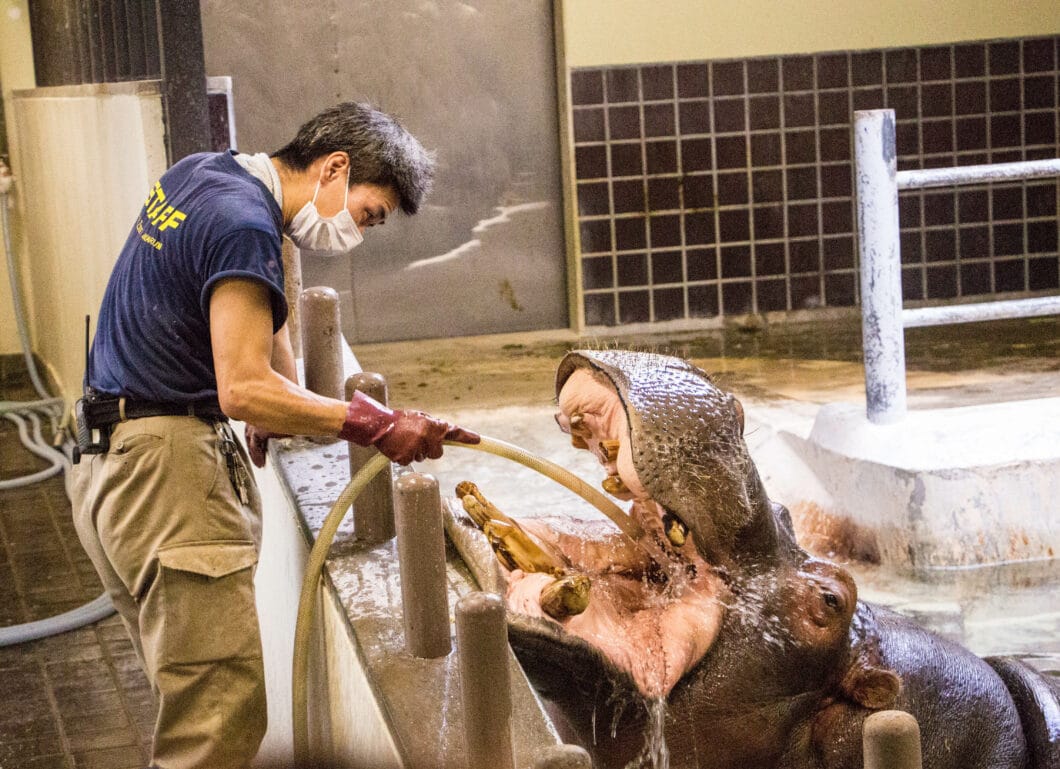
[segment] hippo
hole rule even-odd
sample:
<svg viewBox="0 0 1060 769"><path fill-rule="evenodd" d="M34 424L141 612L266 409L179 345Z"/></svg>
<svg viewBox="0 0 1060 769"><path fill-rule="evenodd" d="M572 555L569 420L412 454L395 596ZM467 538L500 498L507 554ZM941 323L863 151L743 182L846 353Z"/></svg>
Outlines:
<svg viewBox="0 0 1060 769"><path fill-rule="evenodd" d="M1015 658L984 659L887 609L859 600L854 578L839 565L810 555L800 547L787 509L769 498L743 440L744 418L740 402L717 387L706 373L685 360L648 352L574 350L563 357L557 372L558 423L576 447L596 453L607 474L603 489L631 505L628 512L642 533L635 541L604 526L569 527L561 518L515 521L489 511L476 489L459 491L472 517L450 509L448 531L479 582L504 592L508 608L509 642L564 740L588 749L596 769L647 767L681 769L852 769L862 766L862 728L867 717L878 710L907 710L920 724L924 767L928 769L1057 769L1060 765L1060 685ZM563 603L552 598L575 579L586 600ZM496 553L482 547L482 528Z"/></svg>

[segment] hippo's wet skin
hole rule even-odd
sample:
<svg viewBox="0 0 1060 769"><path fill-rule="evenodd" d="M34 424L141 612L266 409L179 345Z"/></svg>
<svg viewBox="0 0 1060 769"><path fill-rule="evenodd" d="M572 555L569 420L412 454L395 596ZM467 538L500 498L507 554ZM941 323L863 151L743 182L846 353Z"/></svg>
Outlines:
<svg viewBox="0 0 1060 769"><path fill-rule="evenodd" d="M539 595L551 575L504 570L513 648L567 740L579 743L593 754L595 768L650 766L649 698L666 698L665 733L670 768L861 768L862 723L876 709L900 709L915 715L920 725L925 769L1060 769L1060 689L1027 666L1009 658L988 662L889 611L858 601L854 580L840 566L810 557L796 542L787 510L768 498L743 441L743 413L736 399L716 388L702 371L681 360L652 354L612 350L571 352L560 363L557 378L561 425L576 445L597 453L609 475L604 487L634 503L630 511L647 533L637 548L608 537L581 537L562 527L526 521L524 528L593 581L585 614L556 621L541 612ZM467 538L466 528L451 520L453 539ZM487 570L480 557L471 565L482 580Z"/></svg>

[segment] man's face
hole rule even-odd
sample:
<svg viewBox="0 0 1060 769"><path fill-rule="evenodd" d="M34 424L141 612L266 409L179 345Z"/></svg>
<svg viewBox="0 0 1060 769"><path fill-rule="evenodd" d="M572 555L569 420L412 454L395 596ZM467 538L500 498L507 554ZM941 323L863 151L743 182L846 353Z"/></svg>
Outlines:
<svg viewBox="0 0 1060 769"><path fill-rule="evenodd" d="M394 212L399 202L398 193L392 188L369 183L355 185L349 189L347 207L362 233L368 228L385 224L387 217Z"/></svg>
<svg viewBox="0 0 1060 769"><path fill-rule="evenodd" d="M366 183L355 184L349 188L348 195L344 195L344 186L346 182L346 174L336 174L329 182L322 181L316 202L317 208L321 216L329 218L340 212L345 198L347 209L362 233L370 227L384 224L387 218L397 207L399 201L397 191L392 187Z"/></svg>

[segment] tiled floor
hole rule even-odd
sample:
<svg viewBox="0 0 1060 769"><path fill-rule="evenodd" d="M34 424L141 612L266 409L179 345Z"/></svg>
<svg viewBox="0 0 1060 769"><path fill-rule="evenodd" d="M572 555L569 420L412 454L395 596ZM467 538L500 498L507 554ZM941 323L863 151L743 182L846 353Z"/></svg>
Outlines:
<svg viewBox="0 0 1060 769"><path fill-rule="evenodd" d="M96 625L33 642L0 648L0 769L136 769L148 765L155 710L152 693L124 630L115 614ZM74 530L61 475L32 485L0 492L0 626L46 618L81 605L101 594L102 588ZM0 418L0 478L8 479L34 472L47 465L22 447L15 424ZM25 400L35 397L25 378L0 370L0 400Z"/></svg>

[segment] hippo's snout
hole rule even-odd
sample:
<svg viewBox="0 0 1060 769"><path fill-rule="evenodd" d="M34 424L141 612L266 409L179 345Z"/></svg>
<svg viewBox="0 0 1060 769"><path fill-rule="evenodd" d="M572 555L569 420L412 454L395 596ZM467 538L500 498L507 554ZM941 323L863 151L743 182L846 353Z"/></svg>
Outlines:
<svg viewBox="0 0 1060 769"><path fill-rule="evenodd" d="M668 517L665 527L672 545L690 534L703 556L709 560L728 560L739 555L767 555L776 545L776 527L765 493L743 440L744 412L739 400L717 388L705 372L684 360L657 354L617 350L579 351L568 353L559 366L556 385L562 416L556 418L563 430L571 433L573 445L595 451L609 472L603 488L623 499L653 500ZM615 442L613 463L597 444Z"/></svg>

